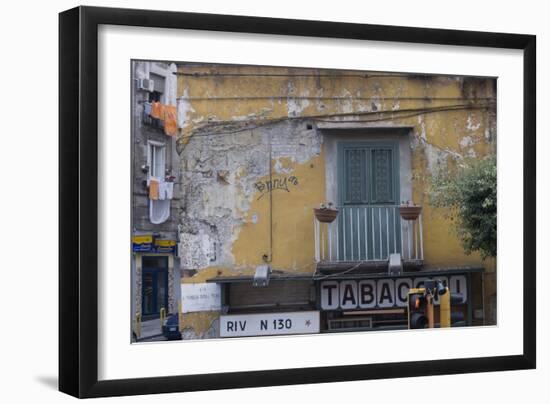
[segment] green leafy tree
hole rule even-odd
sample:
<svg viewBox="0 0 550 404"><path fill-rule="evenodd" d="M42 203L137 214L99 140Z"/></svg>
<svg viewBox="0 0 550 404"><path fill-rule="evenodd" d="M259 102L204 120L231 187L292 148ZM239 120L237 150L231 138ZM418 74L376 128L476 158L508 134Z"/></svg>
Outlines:
<svg viewBox="0 0 550 404"><path fill-rule="evenodd" d="M496 257L497 239L497 194L496 183L497 179L496 156L491 156L484 159L470 161L458 168L454 175L440 173L433 177L430 198L433 206L448 209L447 216L453 220L455 229L467 254L478 251L484 259L488 257Z"/></svg>

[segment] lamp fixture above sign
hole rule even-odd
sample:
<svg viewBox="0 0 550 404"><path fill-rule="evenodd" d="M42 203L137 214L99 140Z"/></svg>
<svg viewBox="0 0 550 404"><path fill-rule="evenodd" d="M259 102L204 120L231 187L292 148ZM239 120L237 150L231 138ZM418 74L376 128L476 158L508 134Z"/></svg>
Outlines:
<svg viewBox="0 0 550 404"><path fill-rule="evenodd" d="M253 282L253 286L256 287L268 287L271 272L271 268L267 265L261 265L257 267L256 266L255 276L254 274Z"/></svg>

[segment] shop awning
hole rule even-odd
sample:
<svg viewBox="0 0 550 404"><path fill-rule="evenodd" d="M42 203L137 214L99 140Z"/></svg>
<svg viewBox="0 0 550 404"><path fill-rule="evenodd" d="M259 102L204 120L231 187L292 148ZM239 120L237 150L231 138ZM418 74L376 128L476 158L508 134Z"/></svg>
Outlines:
<svg viewBox="0 0 550 404"><path fill-rule="evenodd" d="M374 273L366 273L360 272L358 273L342 271L330 271L326 270L322 272L310 273L279 273L275 272L270 275L270 281L313 281L329 279L339 280L350 279L369 279L392 278L425 277L429 277L446 276L473 273L481 273L485 271L483 267L468 267L437 267L425 268L421 270L407 271L400 274L389 274L387 271ZM229 283L252 283L255 275L218 276L207 280L207 282L211 282L224 284Z"/></svg>
<svg viewBox="0 0 550 404"><path fill-rule="evenodd" d="M270 276L270 282L275 281L304 281L313 280L313 273L282 273L272 272ZM252 283L254 279L254 275L237 275L233 276L218 276L207 280L207 282L224 283L245 283L247 282Z"/></svg>
<svg viewBox="0 0 550 404"><path fill-rule="evenodd" d="M484 268L467 266L461 267L456 266L454 267L431 267L413 271L406 271L399 274L390 274L386 271L373 273L355 272L354 271L346 272L346 270L339 269L318 271L313 276L313 280L321 280L332 279L336 280L359 279L370 279L393 278L427 277L447 276L454 275L460 275L470 273L480 273L484 272Z"/></svg>

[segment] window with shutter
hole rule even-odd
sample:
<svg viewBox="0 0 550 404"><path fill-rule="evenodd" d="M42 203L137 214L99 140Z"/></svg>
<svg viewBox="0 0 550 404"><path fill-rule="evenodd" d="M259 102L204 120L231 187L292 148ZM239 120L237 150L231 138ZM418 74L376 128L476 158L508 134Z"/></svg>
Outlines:
<svg viewBox="0 0 550 404"><path fill-rule="evenodd" d="M399 204L399 175L398 144L389 142L341 142L338 147L339 214L337 232L334 236L338 241L338 259L353 261L360 260L386 260L392 252L400 252L401 233L400 228L400 218L397 205Z"/></svg>
<svg viewBox="0 0 550 404"><path fill-rule="evenodd" d="M390 144L365 143L342 143L341 148L341 172L339 178L342 184L340 202L344 205L391 204L397 204L399 197L397 163L395 155L398 145Z"/></svg>

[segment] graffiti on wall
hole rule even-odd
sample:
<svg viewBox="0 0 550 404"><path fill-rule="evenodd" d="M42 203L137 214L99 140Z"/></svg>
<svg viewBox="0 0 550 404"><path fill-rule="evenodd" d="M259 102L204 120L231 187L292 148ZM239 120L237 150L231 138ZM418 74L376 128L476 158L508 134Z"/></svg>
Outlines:
<svg viewBox="0 0 550 404"><path fill-rule="evenodd" d="M259 181L254 184L254 187L261 193L257 199L259 200L267 194L276 190L282 190L287 192L291 192L291 186L298 186L298 178L295 176L289 176L287 177L283 177L271 179L272 180Z"/></svg>

